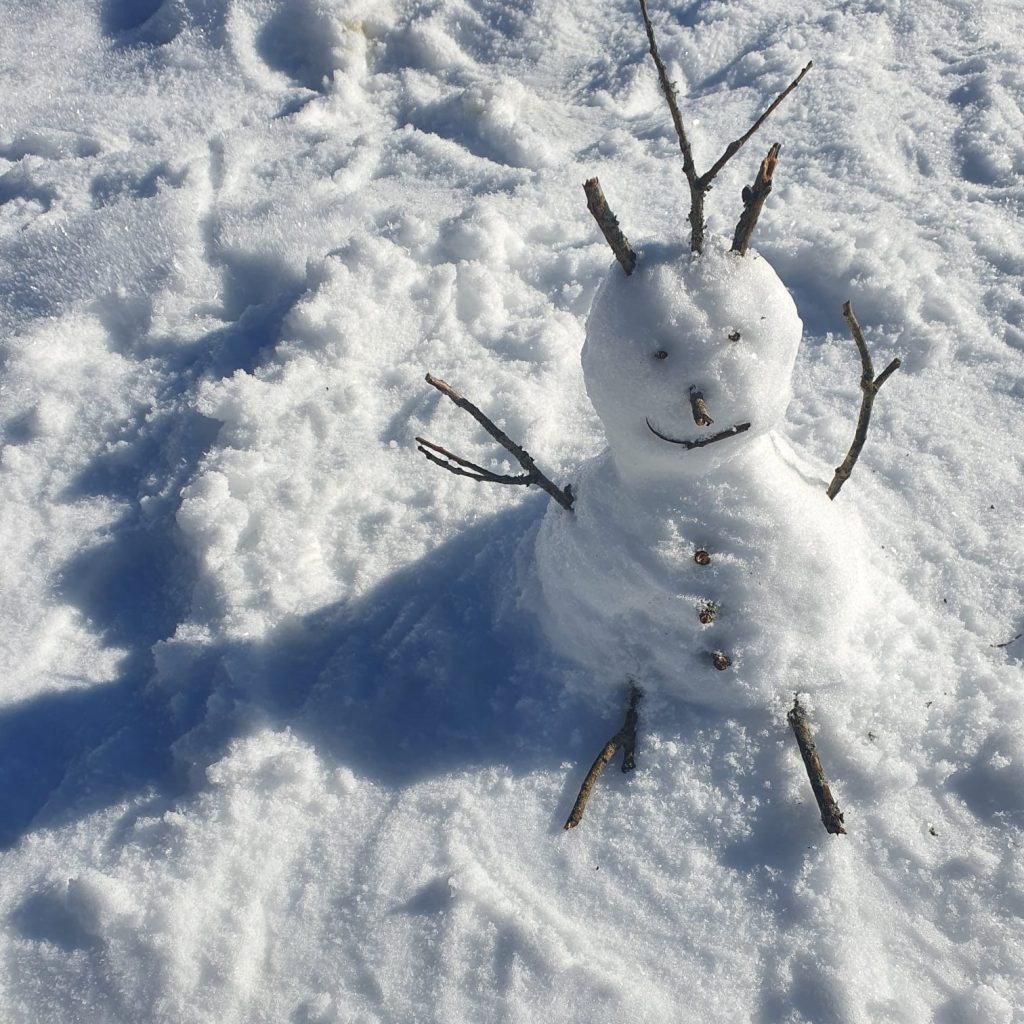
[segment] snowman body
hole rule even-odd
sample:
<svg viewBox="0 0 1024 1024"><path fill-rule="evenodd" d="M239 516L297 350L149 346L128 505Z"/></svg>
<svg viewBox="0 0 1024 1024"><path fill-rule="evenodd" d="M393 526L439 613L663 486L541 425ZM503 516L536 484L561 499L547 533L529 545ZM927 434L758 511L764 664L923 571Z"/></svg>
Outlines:
<svg viewBox="0 0 1024 1024"><path fill-rule="evenodd" d="M858 612L870 598L863 537L855 518L840 514L777 431L790 398L790 380L803 327L791 297L768 263L754 253L741 257L713 239L699 257L677 248L648 248L629 278L615 269L598 292L590 315L582 359L587 391L607 432L608 448L580 470L574 515L550 508L538 534L536 565L543 605L541 620L555 648L586 667L586 687L618 691L629 678L645 689L732 712L840 683L856 637Z"/></svg>

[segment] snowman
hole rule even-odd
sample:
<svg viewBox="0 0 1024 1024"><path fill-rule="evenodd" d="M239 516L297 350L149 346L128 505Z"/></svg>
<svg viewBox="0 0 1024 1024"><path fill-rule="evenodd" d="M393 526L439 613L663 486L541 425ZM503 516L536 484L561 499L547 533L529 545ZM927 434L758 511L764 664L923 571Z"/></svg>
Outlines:
<svg viewBox="0 0 1024 1024"><path fill-rule="evenodd" d="M803 327L791 297L767 261L752 252L741 257L715 238L698 257L679 247L646 246L630 278L613 269L598 292L588 320L582 360L586 390L604 427L608 448L579 470L573 516L548 513L538 534L535 564L542 597L541 620L555 648L585 666L595 692L635 679L645 692L681 698L729 713L769 704L783 693L814 688L821 645L836 646L849 629L850 594L822 591L821 581L843 576L865 579L849 519L801 471L795 455L778 432L790 397L790 379ZM817 637L809 648L798 641Z"/></svg>
<svg viewBox="0 0 1024 1024"><path fill-rule="evenodd" d="M541 485L554 499L537 534L533 566L538 617L554 649L583 667L580 685L598 700L630 687L627 718L589 771L566 829L578 825L594 782L620 746L624 748L623 771L633 768L639 697L656 702L682 700L730 714L760 708L771 714L792 696L839 684L859 642L857 612L870 598L871 568L864 563L865 539L857 520L833 504L811 467L804 466L779 431L791 396L791 377L803 327L792 298L768 261L746 246L771 183L780 148L772 146L751 189L744 190L744 211L733 242L704 234L703 199L712 178L802 78L810 64L706 175L698 176L646 9L640 0L651 48L676 126L691 192L691 245L648 243L635 252L621 233L595 178L586 183L589 205L617 258L596 295L586 326L582 365L587 392L604 428L608 447L580 468L573 488L559 488L540 472L532 458L455 390L430 375L427 380L474 416L524 466L523 476L499 476L419 437L422 454L450 471L482 481ZM789 715L828 831L844 832L798 701ZM875 380L857 327L867 384L875 390L898 362Z"/></svg>

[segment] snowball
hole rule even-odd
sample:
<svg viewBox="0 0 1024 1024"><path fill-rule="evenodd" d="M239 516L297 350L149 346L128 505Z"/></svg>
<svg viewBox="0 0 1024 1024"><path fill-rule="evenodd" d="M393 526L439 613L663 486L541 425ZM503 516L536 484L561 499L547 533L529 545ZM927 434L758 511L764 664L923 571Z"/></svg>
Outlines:
<svg viewBox="0 0 1024 1024"><path fill-rule="evenodd" d="M792 298L767 261L754 253L743 256L727 251L723 239L709 239L704 255L694 256L678 247L648 246L643 248L634 273L627 277L614 265L597 296L588 321L583 366L587 390L603 425L619 470L629 478L697 475L736 455L780 422L790 399L790 379L803 327ZM690 449L655 436L654 430L674 440L694 442L744 424L750 428L709 446ZM691 388L702 395L714 424L697 427L691 407Z"/></svg>

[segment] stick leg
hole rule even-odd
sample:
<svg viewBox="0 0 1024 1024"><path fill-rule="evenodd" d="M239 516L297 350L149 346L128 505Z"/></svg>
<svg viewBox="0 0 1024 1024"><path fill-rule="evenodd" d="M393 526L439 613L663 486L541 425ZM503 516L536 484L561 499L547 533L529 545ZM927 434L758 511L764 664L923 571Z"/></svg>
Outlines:
<svg viewBox="0 0 1024 1024"><path fill-rule="evenodd" d="M787 719L795 734L808 777L818 805L824 827L831 834L847 834L843 825L844 816L832 794L812 738L805 710L797 697L792 708L787 715Z"/></svg>
<svg viewBox="0 0 1024 1024"><path fill-rule="evenodd" d="M564 826L565 830L575 828L582 819L587 802L598 779L619 748L623 748L623 772L635 770L635 753L638 718L637 706L642 692L631 682L629 707L622 727L606 744L590 768L583 782L572 810Z"/></svg>

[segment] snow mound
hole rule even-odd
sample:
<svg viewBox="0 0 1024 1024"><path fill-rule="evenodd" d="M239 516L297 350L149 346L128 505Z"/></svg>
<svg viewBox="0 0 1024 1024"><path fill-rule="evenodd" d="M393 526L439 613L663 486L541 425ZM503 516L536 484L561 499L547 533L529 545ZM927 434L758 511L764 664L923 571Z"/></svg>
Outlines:
<svg viewBox="0 0 1024 1024"><path fill-rule="evenodd" d="M546 517L537 540L537 570L543 596L542 621L556 649L587 667L586 685L595 693L621 687L631 678L644 689L726 711L772 704L793 695L839 684L854 685L865 656L860 648L866 622L878 622L879 587L886 592L884 615L893 615L894 587L874 575L863 557L865 539L857 521L794 470L782 442L769 438L754 443L712 475L679 489L669 482L640 490L627 485L609 452L588 465L581 477L574 515L553 508ZM716 670L715 654L725 654L731 665ZM709 564L698 563L696 552L707 552Z"/></svg>

